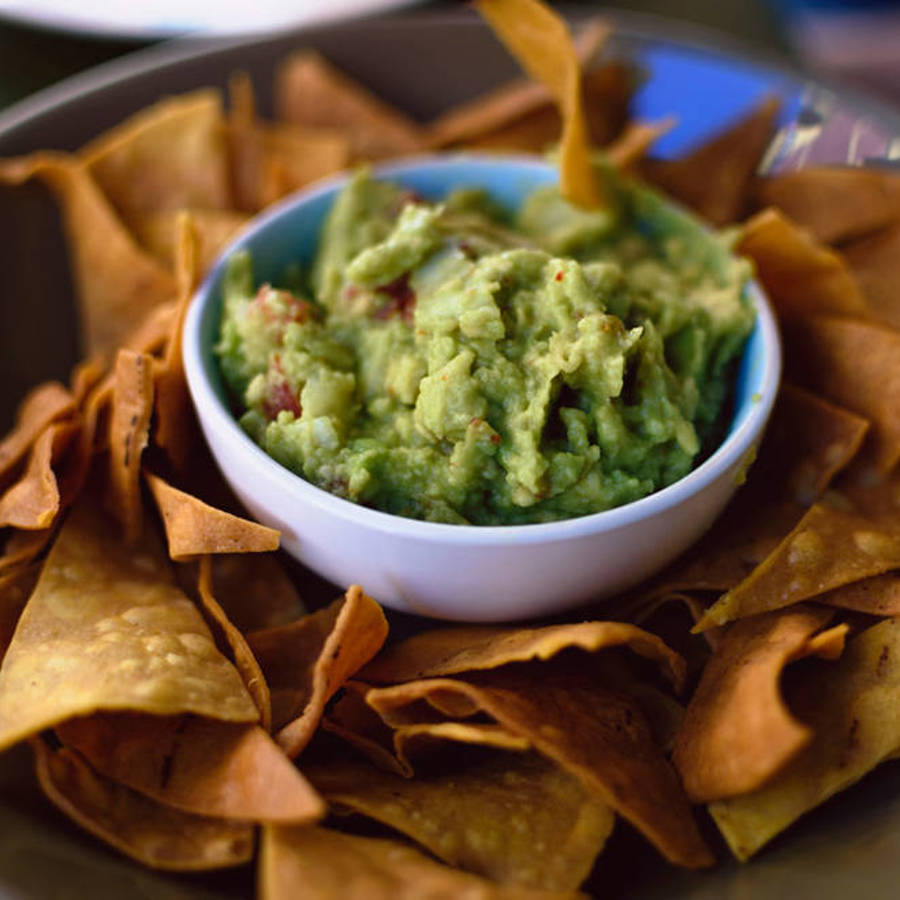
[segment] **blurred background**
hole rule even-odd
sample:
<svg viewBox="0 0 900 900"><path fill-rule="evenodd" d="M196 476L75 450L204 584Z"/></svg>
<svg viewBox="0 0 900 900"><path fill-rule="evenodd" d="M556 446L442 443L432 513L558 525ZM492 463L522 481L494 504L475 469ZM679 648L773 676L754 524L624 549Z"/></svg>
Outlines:
<svg viewBox="0 0 900 900"><path fill-rule="evenodd" d="M275 22L280 9L307 22L344 15L377 14L380 9L405 7L411 16L459 6L458 0L297 0L261 0L253 4L228 0L203 5L177 0L159 0L113 5L101 0L0 0L0 109L37 90L84 69L171 36L199 27L240 29L264 24L267 15ZM670 17L721 33L768 58L775 57L864 90L900 105L900 3L890 0L653 0L606 3L572 2L555 4L564 11L593 12L606 7Z"/></svg>

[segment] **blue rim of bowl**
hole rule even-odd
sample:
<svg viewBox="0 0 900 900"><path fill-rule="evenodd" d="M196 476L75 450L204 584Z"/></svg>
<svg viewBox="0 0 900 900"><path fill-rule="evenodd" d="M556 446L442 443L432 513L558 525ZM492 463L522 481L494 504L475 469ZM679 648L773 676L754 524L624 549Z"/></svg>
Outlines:
<svg viewBox="0 0 900 900"><path fill-rule="evenodd" d="M395 536L404 533L417 540L456 544L536 542L602 533L632 524L675 507L737 465L751 464L753 442L761 439L778 392L782 364L780 338L776 318L764 292L754 279L748 288L756 309L756 329L760 329L764 366L757 401L752 403L746 415L705 461L673 484L632 502L592 514L547 523L489 526L447 524L407 518L366 507L318 488L272 458L245 433L212 385L210 368L214 363L201 342L205 308L216 299L213 287L221 279L228 257L300 203L309 203L340 188L351 175L346 172L319 181L281 201L256 218L231 241L195 293L186 318L183 336L183 356L189 388L195 407L204 407L213 427L239 451L258 474L283 480L287 490L298 492L303 500L329 513ZM500 156L460 152L411 156L372 168L376 177L400 177L410 169L437 168L450 162L498 164ZM529 155L504 154L503 159L543 175L552 168L549 163Z"/></svg>

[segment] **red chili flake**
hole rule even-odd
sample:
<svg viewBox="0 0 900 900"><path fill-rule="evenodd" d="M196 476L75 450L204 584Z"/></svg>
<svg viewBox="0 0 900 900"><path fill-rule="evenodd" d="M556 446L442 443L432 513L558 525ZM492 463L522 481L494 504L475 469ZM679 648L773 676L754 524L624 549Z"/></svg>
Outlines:
<svg viewBox="0 0 900 900"><path fill-rule="evenodd" d="M482 418L475 416L470 419L469 426L476 426L480 425L483 420Z"/></svg>
<svg viewBox="0 0 900 900"><path fill-rule="evenodd" d="M407 322L412 322L416 296L409 283L409 273L404 273L392 282L378 287L376 292L386 295L391 299L385 305L375 310L374 317L381 320L389 319L396 315L400 315Z"/></svg>
<svg viewBox="0 0 900 900"><path fill-rule="evenodd" d="M302 411L299 400L286 380L280 380L271 386L268 394L263 404L263 410L266 417L270 421L276 419L280 412L286 410L292 413L296 419L300 417Z"/></svg>
<svg viewBox="0 0 900 900"><path fill-rule="evenodd" d="M501 436L497 433L493 433L490 437L491 444L498 445L502 442Z"/></svg>
<svg viewBox="0 0 900 900"><path fill-rule="evenodd" d="M558 282L563 280L564 276L562 269L555 274L555 280Z"/></svg>

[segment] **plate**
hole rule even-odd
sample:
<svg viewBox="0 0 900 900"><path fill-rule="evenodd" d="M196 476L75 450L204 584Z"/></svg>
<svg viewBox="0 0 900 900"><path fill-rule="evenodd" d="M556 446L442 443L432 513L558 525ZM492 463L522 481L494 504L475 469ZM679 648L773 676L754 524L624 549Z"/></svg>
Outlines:
<svg viewBox="0 0 900 900"><path fill-rule="evenodd" d="M0 155L14 155L40 148L73 149L130 113L167 94L205 85L224 86L235 69L249 70L258 86L263 112L271 105L268 87L277 59L300 45L316 47L339 66L412 114L425 118L514 74L516 69L481 23L462 10L459 14L405 15L316 27L305 31L266 37L171 42L107 64L40 93L0 115ZM794 896L798 898L893 897L900 879L900 765L888 765L802 820L746 866L726 861L710 872L688 873L666 866L636 834L620 822L588 886L595 893L651 900ZM637 115L652 117L675 112L680 123L660 148L671 156L738 116L764 94L775 92L785 100L783 118L788 131L802 109L817 111L823 127L837 115L866 127L865 158L894 159L893 137L900 133L900 115L870 100L806 78L784 66L746 54L723 39L656 18L620 16L613 49L638 61L648 76L636 99ZM18 748L0 759L0 898L22 900L53 897L224 898L253 896L253 873L248 869L208 876L172 876L141 870L81 834L39 796L33 784L26 749ZM76 357L75 324L63 242L53 204L39 186L0 195L0 428L5 428L24 389L40 379L65 376ZM830 141L835 161L848 148ZM722 861L728 853L716 843ZM789 155L775 161L789 165Z"/></svg>

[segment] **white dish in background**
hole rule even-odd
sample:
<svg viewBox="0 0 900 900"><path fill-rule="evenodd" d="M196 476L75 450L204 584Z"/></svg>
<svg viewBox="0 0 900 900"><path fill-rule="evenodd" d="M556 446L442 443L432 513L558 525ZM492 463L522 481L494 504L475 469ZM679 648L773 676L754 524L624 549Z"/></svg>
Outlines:
<svg viewBox="0 0 900 900"><path fill-rule="evenodd" d="M246 34L334 22L370 14L375 14L411 5L418 0L255 0L251 4L241 0L219 0L210 4L186 3L182 0L143 0L127 3L112 3L107 0L0 0L0 15L35 27L120 38L153 40L187 34L228 35Z"/></svg>
<svg viewBox="0 0 900 900"><path fill-rule="evenodd" d="M268 456L240 427L229 409L212 348L219 329L221 289L228 255L241 248L252 252L259 281L271 280L304 249L312 249L333 198L347 179L337 177L294 195L257 219L230 245L198 291L187 316L183 344L186 375L200 424L217 464L241 501L259 521L281 530L281 546L301 562L338 585L358 583L380 603L403 612L461 621L510 621L552 615L586 602L615 594L653 574L696 541L707 530L740 483L742 471L755 452L775 400L780 374L780 343L773 312L756 284L748 287L757 309L757 322L745 348L737 380L733 423L721 445L699 466L677 482L646 497L611 510L557 522L509 526L448 525L408 519L360 506L315 487ZM459 186L483 186L507 208L517 206L532 189L556 180L556 170L535 158L465 155L421 157L377 168L375 173L434 199Z"/></svg>

